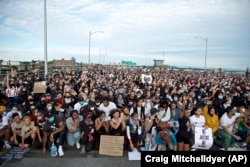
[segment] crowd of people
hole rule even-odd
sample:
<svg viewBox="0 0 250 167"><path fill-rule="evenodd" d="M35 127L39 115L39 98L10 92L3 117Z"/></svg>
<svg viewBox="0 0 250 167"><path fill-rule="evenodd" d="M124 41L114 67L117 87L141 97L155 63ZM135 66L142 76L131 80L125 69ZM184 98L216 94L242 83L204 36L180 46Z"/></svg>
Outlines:
<svg viewBox="0 0 250 167"><path fill-rule="evenodd" d="M139 152L142 147L146 150L161 151L169 150L174 151L190 151L194 142L194 132L196 127L211 128L215 143L223 150L227 150L231 147L249 148L250 144L250 82L247 77L198 72L172 71L165 69L143 68L136 67L130 68L114 66L96 66L92 65L78 70L73 70L68 72L55 70L42 79L34 75L19 76L18 73L14 74L8 73L5 79L0 95L0 103L1 107L0 122L1 149L9 149L14 146L24 149L30 147L40 148L45 153L53 143L58 147L58 156L64 156L63 146L67 145L78 148L81 155L94 149L99 149L101 135L124 136L124 148L131 152L136 148ZM34 93L34 82L46 81L46 89L44 93Z"/></svg>

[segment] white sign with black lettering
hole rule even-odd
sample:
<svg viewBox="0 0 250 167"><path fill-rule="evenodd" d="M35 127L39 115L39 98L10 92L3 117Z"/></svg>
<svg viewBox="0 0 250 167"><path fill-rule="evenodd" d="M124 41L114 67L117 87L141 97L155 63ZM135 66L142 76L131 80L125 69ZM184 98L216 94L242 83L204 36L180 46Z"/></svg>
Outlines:
<svg viewBox="0 0 250 167"><path fill-rule="evenodd" d="M176 135L179 130L179 122L178 121L174 121L172 120L168 122L170 126L174 131L174 132Z"/></svg>
<svg viewBox="0 0 250 167"><path fill-rule="evenodd" d="M195 142L193 146L191 147L197 149L208 150L212 147L213 143L212 129L210 128L204 129L206 128L200 127L195 127Z"/></svg>

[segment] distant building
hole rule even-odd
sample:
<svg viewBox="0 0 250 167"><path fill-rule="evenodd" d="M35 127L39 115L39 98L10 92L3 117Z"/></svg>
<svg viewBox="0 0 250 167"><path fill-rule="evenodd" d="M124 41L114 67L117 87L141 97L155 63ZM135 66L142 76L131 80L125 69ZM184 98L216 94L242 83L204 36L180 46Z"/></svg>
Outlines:
<svg viewBox="0 0 250 167"><path fill-rule="evenodd" d="M72 60L64 60L66 59L56 60L54 59L52 62L53 65L56 66L75 66L76 65L76 61L75 58L70 59Z"/></svg>
<svg viewBox="0 0 250 167"><path fill-rule="evenodd" d="M164 65L164 60L155 60L154 58L153 62L154 60L154 68L157 69L164 70L168 69L168 65Z"/></svg>
<svg viewBox="0 0 250 167"><path fill-rule="evenodd" d="M1 65L6 66L19 66L20 64L20 62L18 61L14 61L8 60L10 61L3 61L2 60Z"/></svg>
<svg viewBox="0 0 250 167"><path fill-rule="evenodd" d="M221 73L225 71L221 68L216 68L211 71L214 73Z"/></svg>
<svg viewBox="0 0 250 167"><path fill-rule="evenodd" d="M164 66L164 60L155 60L154 58L153 62L154 60L154 67L160 67Z"/></svg>

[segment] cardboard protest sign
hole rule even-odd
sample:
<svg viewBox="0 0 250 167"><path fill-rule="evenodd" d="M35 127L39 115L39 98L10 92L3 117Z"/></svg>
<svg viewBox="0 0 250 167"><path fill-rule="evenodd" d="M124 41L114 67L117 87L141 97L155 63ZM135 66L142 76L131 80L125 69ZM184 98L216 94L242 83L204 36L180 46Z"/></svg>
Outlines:
<svg viewBox="0 0 250 167"><path fill-rule="evenodd" d="M41 82L36 82L34 83L34 87L33 92L36 93L46 93L46 82L44 81L39 81Z"/></svg>
<svg viewBox="0 0 250 167"><path fill-rule="evenodd" d="M99 154L105 155L116 156L123 156L124 137L125 136L115 136L105 135L101 135L100 145Z"/></svg>

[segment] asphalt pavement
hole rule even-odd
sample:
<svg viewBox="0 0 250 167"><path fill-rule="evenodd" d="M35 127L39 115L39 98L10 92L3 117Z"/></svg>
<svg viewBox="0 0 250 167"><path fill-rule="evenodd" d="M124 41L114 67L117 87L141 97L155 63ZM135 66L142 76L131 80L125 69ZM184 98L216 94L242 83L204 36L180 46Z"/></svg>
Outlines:
<svg viewBox="0 0 250 167"><path fill-rule="evenodd" d="M38 149L32 149L27 153L25 154L24 158L20 161L11 161L4 165L4 167L140 167L141 165L141 161L129 161L128 158L128 152L126 151L125 150L123 156L119 157L100 155L98 151L96 150L84 154L80 154L80 151L75 148L65 148L64 151L65 155L62 157L56 156L58 157L51 157L49 152L46 152L46 154L43 154L42 150Z"/></svg>

